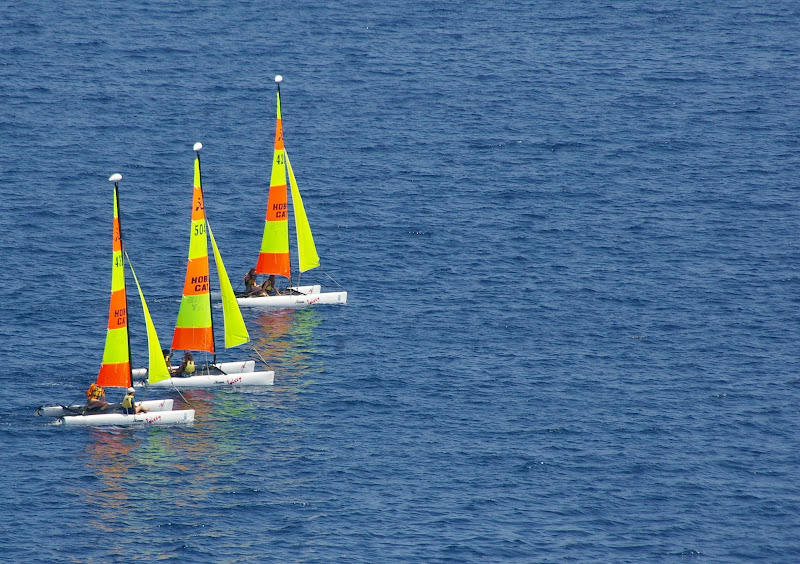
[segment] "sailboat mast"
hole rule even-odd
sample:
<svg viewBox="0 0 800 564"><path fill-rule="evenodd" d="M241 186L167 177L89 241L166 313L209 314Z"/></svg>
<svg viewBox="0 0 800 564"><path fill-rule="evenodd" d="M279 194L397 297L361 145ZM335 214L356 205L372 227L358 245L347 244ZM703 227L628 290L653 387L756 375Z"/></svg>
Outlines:
<svg viewBox="0 0 800 564"><path fill-rule="evenodd" d="M282 276L291 280L290 249L288 231L288 214L287 187L283 133L281 122L280 103L280 90L276 96L276 120L271 172L269 179L269 189L266 208L264 227L256 269L257 274ZM283 79L279 76L274 79L278 82Z"/></svg>
<svg viewBox="0 0 800 564"><path fill-rule="evenodd" d="M281 109L280 84L283 79L281 75L276 75L274 79L277 87L277 115L279 116L280 124L280 135L283 145L283 121ZM292 282L291 259L289 259L289 286L292 287ZM285 170L286 164L285 148L284 153L283 165ZM288 179L288 175L284 176ZM288 205L287 207L287 214L288 212Z"/></svg>
<svg viewBox="0 0 800 564"><path fill-rule="evenodd" d="M198 186L203 203L203 227L207 230L205 207L205 200L202 187L202 177L200 155L200 151L202 148L202 144L198 142L193 147L196 153L198 163L199 179L199 186ZM208 298L210 311L211 327L211 337L214 351L213 354L213 363L216 364L216 347L214 329L214 325L213 306L210 291L208 293ZM210 287L210 278L208 283Z"/></svg>
<svg viewBox="0 0 800 564"><path fill-rule="evenodd" d="M122 236L121 207L119 202L118 187L118 183L123 176L117 172L108 179L114 183L114 197L117 207L117 220L119 228L120 245L121 249L120 259L122 262L124 276L125 251L124 246L124 239ZM130 332L129 327L126 333L128 349L128 364L129 386L132 385L132 371L130 339ZM128 311L127 292L125 292L125 311L126 321L128 318Z"/></svg>

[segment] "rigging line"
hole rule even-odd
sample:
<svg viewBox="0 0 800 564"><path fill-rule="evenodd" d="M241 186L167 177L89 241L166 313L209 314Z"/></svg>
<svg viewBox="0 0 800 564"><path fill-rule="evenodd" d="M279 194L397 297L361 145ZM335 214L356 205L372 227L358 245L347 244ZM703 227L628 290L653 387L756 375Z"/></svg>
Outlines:
<svg viewBox="0 0 800 564"><path fill-rule="evenodd" d="M69 406L70 406L77 402L71 402L64 406L62 405L61 407L69 411L74 411L76 410L72 410ZM87 406L83 406L76 411L79 413Z"/></svg>
<svg viewBox="0 0 800 564"><path fill-rule="evenodd" d="M341 288L342 286L334 278L329 275L325 269L320 266L320 270L331 280L339 287Z"/></svg>
<svg viewBox="0 0 800 564"><path fill-rule="evenodd" d="M269 369L269 366L266 361L256 347L251 342L251 346L252 348L258 356L259 358L267 369Z"/></svg>
<svg viewBox="0 0 800 564"><path fill-rule="evenodd" d="M214 362L209 363L207 359L202 366L198 365L198 368L201 374L208 376L214 375L216 373L212 373L212 370L216 370L224 375L228 375Z"/></svg>
<svg viewBox="0 0 800 564"><path fill-rule="evenodd" d="M192 403L188 401L177 386L176 386L172 377L170 377L170 382L172 385L174 390L178 393L185 403L194 409L195 407Z"/></svg>

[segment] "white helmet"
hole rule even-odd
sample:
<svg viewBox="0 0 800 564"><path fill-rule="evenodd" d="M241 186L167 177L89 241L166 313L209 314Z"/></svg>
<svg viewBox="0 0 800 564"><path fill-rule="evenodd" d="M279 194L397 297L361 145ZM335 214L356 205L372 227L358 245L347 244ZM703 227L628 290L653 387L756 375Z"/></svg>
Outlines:
<svg viewBox="0 0 800 564"><path fill-rule="evenodd" d="M129 387L127 390L128 395L129 394L133 394L135 393L135 389L133 387Z"/></svg>

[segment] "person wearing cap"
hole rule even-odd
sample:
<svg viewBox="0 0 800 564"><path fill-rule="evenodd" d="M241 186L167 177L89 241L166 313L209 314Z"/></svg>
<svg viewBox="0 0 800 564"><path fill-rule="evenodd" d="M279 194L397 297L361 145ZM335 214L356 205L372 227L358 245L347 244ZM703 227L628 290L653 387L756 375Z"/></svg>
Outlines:
<svg viewBox="0 0 800 564"><path fill-rule="evenodd" d="M140 405L136 405L134 400L135 390L132 386L127 389L127 395L122 399L122 404L123 413L128 414L137 414L149 411Z"/></svg>

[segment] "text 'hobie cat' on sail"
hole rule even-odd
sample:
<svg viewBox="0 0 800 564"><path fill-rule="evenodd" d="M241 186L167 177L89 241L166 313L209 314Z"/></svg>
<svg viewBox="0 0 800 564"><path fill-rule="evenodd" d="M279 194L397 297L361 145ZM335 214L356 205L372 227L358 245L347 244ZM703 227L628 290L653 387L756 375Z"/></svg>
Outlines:
<svg viewBox="0 0 800 564"><path fill-rule="evenodd" d="M272 170L262 242L257 264L245 277L246 290L236 296L240 306L286 308L325 304L345 304L347 300L347 291L321 292L321 285L300 285L300 273L296 285L292 285L289 244L287 176L291 189L297 248L298 273L319 267L320 263L303 203L284 142L281 111L280 85L282 78L279 74L275 79L277 86L277 115ZM277 289L274 276L286 277L290 283L287 288ZM266 279L259 286L258 275L266 275Z"/></svg>

